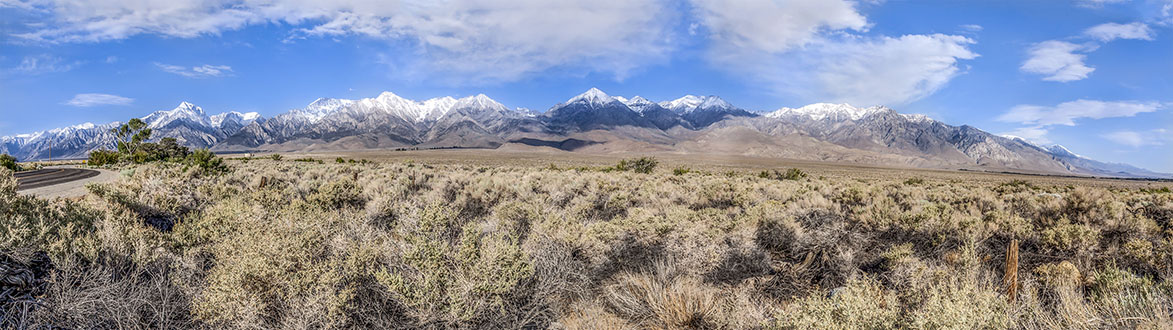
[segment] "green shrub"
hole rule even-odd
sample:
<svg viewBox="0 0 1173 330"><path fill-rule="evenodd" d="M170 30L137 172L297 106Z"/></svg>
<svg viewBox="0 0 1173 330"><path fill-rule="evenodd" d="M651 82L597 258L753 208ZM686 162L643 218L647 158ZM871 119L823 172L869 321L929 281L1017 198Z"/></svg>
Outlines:
<svg viewBox="0 0 1173 330"><path fill-rule="evenodd" d="M108 150L95 150L90 153L89 159L86 164L93 166L101 166L112 165L117 164L120 160L121 156L119 152Z"/></svg>
<svg viewBox="0 0 1173 330"><path fill-rule="evenodd" d="M12 171L19 171L20 169L16 161L16 158L10 155L6 154L0 154L0 167L6 168Z"/></svg>
<svg viewBox="0 0 1173 330"><path fill-rule="evenodd" d="M688 168L682 167L678 167L673 170L673 174L678 176L686 174L692 172L692 170Z"/></svg>
<svg viewBox="0 0 1173 330"><path fill-rule="evenodd" d="M216 156L214 153L207 149L199 149L187 156L187 161L189 165L195 166L205 171L214 172L223 172L227 170L227 166L223 164L222 158Z"/></svg>
<svg viewBox="0 0 1173 330"><path fill-rule="evenodd" d="M642 157L640 158L631 160L625 159L620 161L614 168L614 170L621 171L630 171L638 173L647 174L652 172L657 167L659 163L656 159L648 157Z"/></svg>
<svg viewBox="0 0 1173 330"><path fill-rule="evenodd" d="M807 177L807 174L803 171L799 169L795 168L791 168L784 172L781 172L777 170L765 171L760 172L758 175L759 178L763 178L779 180L800 180Z"/></svg>
<svg viewBox="0 0 1173 330"><path fill-rule="evenodd" d="M335 159L336 163L343 164L341 163L345 163L345 160L341 157L339 157Z"/></svg>
<svg viewBox="0 0 1173 330"><path fill-rule="evenodd" d="M275 161L279 161L282 160L283 156L279 154L273 154L268 157Z"/></svg>

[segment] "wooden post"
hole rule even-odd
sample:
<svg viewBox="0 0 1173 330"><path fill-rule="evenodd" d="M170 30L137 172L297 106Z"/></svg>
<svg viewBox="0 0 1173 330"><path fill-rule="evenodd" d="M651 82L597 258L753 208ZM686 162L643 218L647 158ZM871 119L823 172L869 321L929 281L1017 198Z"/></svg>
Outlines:
<svg viewBox="0 0 1173 330"><path fill-rule="evenodd" d="M1007 248L1005 270L1003 283L1007 288L1008 301L1015 302L1018 286L1017 276L1018 266L1018 239L1013 239Z"/></svg>
<svg viewBox="0 0 1173 330"><path fill-rule="evenodd" d="M259 188L263 188L266 186L267 182L267 177L263 176L262 177L259 186Z"/></svg>
<svg viewBox="0 0 1173 330"><path fill-rule="evenodd" d="M353 179L356 183L358 182L359 174L358 172L354 172L353 175Z"/></svg>

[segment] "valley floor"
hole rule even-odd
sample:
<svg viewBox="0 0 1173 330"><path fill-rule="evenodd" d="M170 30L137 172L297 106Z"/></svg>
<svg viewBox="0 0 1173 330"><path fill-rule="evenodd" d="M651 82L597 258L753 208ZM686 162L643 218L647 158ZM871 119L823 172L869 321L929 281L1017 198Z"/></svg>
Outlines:
<svg viewBox="0 0 1173 330"><path fill-rule="evenodd" d="M226 173L171 163L137 165L118 181L90 185L81 200L47 199L18 195L12 173L0 168L0 328L485 328L629 329L634 328L749 329L1077 329L1173 327L1173 196L1170 183L873 167L766 159L657 154L658 166L635 155L600 155L529 151L438 150L259 155L228 160Z"/></svg>
<svg viewBox="0 0 1173 330"><path fill-rule="evenodd" d="M918 178L948 181L955 180L975 181L998 183L1013 180L1027 180L1045 184L1132 188L1150 188L1173 187L1173 180L1148 180L1086 177L1058 175L1041 172L1035 173L1019 171L992 169L933 169L846 163L716 154L672 153L622 153L604 154L571 152L534 148L530 150L469 149L414 150L399 151L389 150L329 151L302 153L285 153L288 158L300 158L307 157L328 162L340 157L385 162L417 161L432 164L483 166L506 166L539 167L552 164L559 167L600 166L612 165L622 159L647 156L655 157L664 167L673 168L679 167L701 169L713 172L737 171L744 172L791 168L799 168L816 176L837 177L876 180Z"/></svg>

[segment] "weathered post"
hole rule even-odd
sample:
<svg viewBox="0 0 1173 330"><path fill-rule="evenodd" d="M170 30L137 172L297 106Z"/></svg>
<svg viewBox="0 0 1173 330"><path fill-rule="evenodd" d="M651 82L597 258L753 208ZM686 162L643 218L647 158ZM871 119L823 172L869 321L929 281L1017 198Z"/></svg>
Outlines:
<svg viewBox="0 0 1173 330"><path fill-rule="evenodd" d="M1003 283L1007 288L1008 301L1015 302L1018 286L1017 276L1018 262L1018 240L1014 239L1010 243L1007 250L1004 278Z"/></svg>
<svg viewBox="0 0 1173 330"><path fill-rule="evenodd" d="M259 186L259 188L263 188L266 186L267 182L267 177L263 176L262 175L261 180Z"/></svg>

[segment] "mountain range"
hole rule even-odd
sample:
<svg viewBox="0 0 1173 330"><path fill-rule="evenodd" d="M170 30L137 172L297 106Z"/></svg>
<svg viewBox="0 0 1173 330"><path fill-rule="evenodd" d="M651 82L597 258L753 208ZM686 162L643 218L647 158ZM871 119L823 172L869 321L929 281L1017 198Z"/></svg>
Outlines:
<svg viewBox="0 0 1173 330"><path fill-rule="evenodd" d="M482 94L462 98L444 97L415 102L387 91L375 97L356 100L321 98L300 109L294 109L267 119L255 113L228 112L209 116L201 108L186 102L171 110L156 111L142 118L154 131L152 138L173 137L188 146L223 151L307 151L412 148L495 148L600 153L705 153L898 166L1119 177L1168 178L1173 176L1122 164L1096 161L1078 155L1059 145L1041 146L1020 138L992 134L967 125L954 126L917 114L903 114L883 106L860 108L845 104L822 103L767 112L748 111L737 107L716 96L687 96L657 103L638 96L629 98L609 95L594 88L540 113L520 108L509 108ZM47 131L0 138L0 151L24 160L45 159L51 146L53 158L82 158L91 151L114 146L114 138L108 131L121 123L85 124Z"/></svg>

